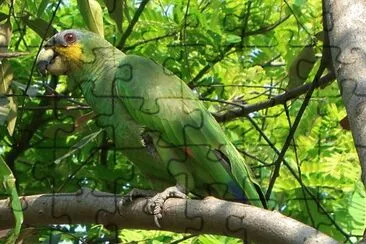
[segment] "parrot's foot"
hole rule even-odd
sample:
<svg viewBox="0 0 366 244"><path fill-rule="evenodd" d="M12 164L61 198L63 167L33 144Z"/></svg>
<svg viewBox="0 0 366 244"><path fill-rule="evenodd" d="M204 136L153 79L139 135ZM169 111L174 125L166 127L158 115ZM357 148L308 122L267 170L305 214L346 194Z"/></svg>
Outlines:
<svg viewBox="0 0 366 244"><path fill-rule="evenodd" d="M182 199L188 198L184 191L179 188L181 187L174 186L173 187L169 187L164 190L163 192L159 193L158 193L153 197L148 200L146 207L147 212L154 215L154 221L156 225L160 228L159 219L162 219L162 211L164 203L168 198L184 198Z"/></svg>
<svg viewBox="0 0 366 244"><path fill-rule="evenodd" d="M131 202L135 199L141 197L152 197L157 194L157 192L152 190L148 190L135 188L130 191L130 192L123 196L121 202L120 200L119 206L120 208L126 204Z"/></svg>

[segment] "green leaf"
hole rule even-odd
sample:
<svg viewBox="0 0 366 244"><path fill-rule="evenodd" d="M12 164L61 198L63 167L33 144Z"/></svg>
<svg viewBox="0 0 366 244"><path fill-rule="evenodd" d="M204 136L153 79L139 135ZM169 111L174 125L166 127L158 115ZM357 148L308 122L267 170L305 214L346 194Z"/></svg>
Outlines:
<svg viewBox="0 0 366 244"><path fill-rule="evenodd" d="M56 165L66 158L72 155L76 152L80 150L86 145L97 137L103 130L100 130L98 131L86 136L83 138L77 143L72 147L75 148L71 150L61 157L55 160Z"/></svg>
<svg viewBox="0 0 366 244"><path fill-rule="evenodd" d="M315 49L311 46L307 46L302 49L302 50L296 57L292 63L289 69L289 82L287 88L287 89L291 89L299 86L303 84L307 79L310 73L316 62Z"/></svg>
<svg viewBox="0 0 366 244"><path fill-rule="evenodd" d="M352 217L347 221L350 226L350 229L353 230L353 234L361 236L366 228L366 197L365 188L361 182L356 182L355 187L356 185L355 190L352 195L352 197L349 202L348 209L349 215Z"/></svg>
<svg viewBox="0 0 366 244"><path fill-rule="evenodd" d="M16 240L19 235L22 223L23 223L23 215L22 208L16 188L15 183L15 179L10 169L2 157L0 155L0 179L5 189L7 194L10 196L11 205L15 219L15 227L13 231L11 233L6 242L7 243L16 243Z"/></svg>
<svg viewBox="0 0 366 244"><path fill-rule="evenodd" d="M90 30L98 34L103 37L104 37L103 12L101 7L97 1L93 0L77 0L79 10L85 22L89 29Z"/></svg>
<svg viewBox="0 0 366 244"><path fill-rule="evenodd" d="M0 53L2 53L7 52L9 43L12 35L12 27L10 21L11 20L7 20L6 22L0 25Z"/></svg>
<svg viewBox="0 0 366 244"><path fill-rule="evenodd" d="M7 120L7 128L10 135L13 135L14 130L17 116L17 107L12 96L5 97L13 93L9 88L13 79L13 73L9 63L6 59L2 59L0 63L0 125L3 125ZM0 25L0 57L1 53L7 53L8 47L12 34L12 28L9 20L4 23Z"/></svg>
<svg viewBox="0 0 366 244"><path fill-rule="evenodd" d="M227 37L227 42L230 43L240 43L242 39L241 37L233 34L229 34Z"/></svg>
<svg viewBox="0 0 366 244"><path fill-rule="evenodd" d="M46 8L49 3L49 0L42 0L38 7L37 16L37 17L41 17L43 13L44 13Z"/></svg>
<svg viewBox="0 0 366 244"><path fill-rule="evenodd" d="M0 22L8 18L9 16L7 14L0 12Z"/></svg>
<svg viewBox="0 0 366 244"><path fill-rule="evenodd" d="M124 1L122 0L104 0L104 2L107 7L109 13L111 17L115 22L119 31L122 32L123 13L123 7Z"/></svg>
<svg viewBox="0 0 366 244"><path fill-rule="evenodd" d="M9 96L8 101L9 99L9 105L8 103L9 108L9 112L7 118L7 123L8 121L7 127L9 135L12 136L14 132L15 127L17 118L17 107L14 101L13 97ZM12 95L12 93L10 90L9 95Z"/></svg>
<svg viewBox="0 0 366 244"><path fill-rule="evenodd" d="M50 23L40 18L36 18L34 19L28 14L24 15L26 16L21 17L22 21L29 27L34 31L42 38L46 39L52 36L58 32L58 31L49 24Z"/></svg>

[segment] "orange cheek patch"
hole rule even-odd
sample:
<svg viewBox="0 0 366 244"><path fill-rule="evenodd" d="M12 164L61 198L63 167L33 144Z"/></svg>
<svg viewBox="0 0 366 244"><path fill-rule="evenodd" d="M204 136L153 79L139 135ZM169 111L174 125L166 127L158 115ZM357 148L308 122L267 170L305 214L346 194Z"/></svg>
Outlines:
<svg viewBox="0 0 366 244"><path fill-rule="evenodd" d="M82 52L81 50L81 46L82 45L74 43L76 44L72 44L66 47L61 46L57 46L55 47L55 51L65 58L73 62L79 63L80 61L81 63L81 56Z"/></svg>

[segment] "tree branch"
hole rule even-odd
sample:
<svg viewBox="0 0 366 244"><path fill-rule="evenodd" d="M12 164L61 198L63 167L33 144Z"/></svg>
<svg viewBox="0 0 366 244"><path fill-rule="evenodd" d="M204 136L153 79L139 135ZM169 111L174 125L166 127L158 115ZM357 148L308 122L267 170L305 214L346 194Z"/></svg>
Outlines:
<svg viewBox="0 0 366 244"><path fill-rule="evenodd" d="M355 144L361 164L362 174L362 181L366 187L366 95L365 91L366 83L366 68L365 64L366 40L365 42L366 31L365 27L366 21L364 17L366 14L366 2L362 0L354 0L351 5L347 0L332 1L323 0L323 11L324 21L327 28L324 28L324 37L329 39L328 49L331 53L334 71L337 78L348 116Z"/></svg>
<svg viewBox="0 0 366 244"><path fill-rule="evenodd" d="M15 142L10 151L5 154L5 160L7 164L15 175L16 177L15 161L19 155L21 155L24 151L28 149L31 140L36 131L44 125L48 120L44 118L46 110L36 110L32 116L30 122L21 129L19 129L19 138ZM56 88L58 81L58 77L52 77L50 83L50 89L46 89L45 95L52 94L52 89ZM47 106L51 104L51 100L46 98L42 98L38 106L42 107ZM19 123L20 123L22 117L20 116Z"/></svg>
<svg viewBox="0 0 366 244"><path fill-rule="evenodd" d="M226 111L214 114L214 116L218 122L225 122L233 120L239 117L244 117L253 112L261 110L278 105L283 104L287 101L298 97L306 93L311 87L313 83L308 83L290 90L282 94L273 97L265 101L254 104L241 104L236 107ZM322 77L316 84L316 88L325 86L329 83L334 80L334 76L332 73L328 73L328 74Z"/></svg>
<svg viewBox="0 0 366 244"><path fill-rule="evenodd" d="M290 145L294 138L294 135L301 121L302 116L304 113L309 103L313 93L316 87L319 86L319 82L320 78L324 71L325 71L326 67L325 63L322 61L313 81L310 86L307 92L304 100L298 112L294 122L290 129L290 130L283 147L276 161L275 162L275 166L267 191L265 195L267 200L269 200L273 188L276 180L279 175L280 170L282 162L287 151L290 146Z"/></svg>
<svg viewBox="0 0 366 244"><path fill-rule="evenodd" d="M177 35L178 31L173 31L173 32L165 34L161 36L156 37L149 39L143 40L135 43L129 46L124 47L123 50L125 51L133 49L137 47L138 46L146 44L150 42L157 41L158 41L165 38L170 37Z"/></svg>
<svg viewBox="0 0 366 244"><path fill-rule="evenodd" d="M125 32L123 34L118 45L117 44L117 48L122 50L124 46L127 39L132 32L133 29L143 11L149 0L142 0L131 21Z"/></svg>
<svg viewBox="0 0 366 244"><path fill-rule="evenodd" d="M315 229L283 215L278 213L243 204L225 201L211 197L203 200L170 199L165 202L163 210L163 217L160 223L163 230L200 234L212 234L225 235L263 243L337 243L336 241ZM118 203L122 200L121 196L108 193L94 191L84 188L80 193L72 194L55 194L27 196L22 198L25 226L31 226L55 224L86 224L97 223L116 228L160 229L154 224L153 216L143 212L146 204L146 199L138 199L118 209ZM9 200L0 200L0 230L11 228L14 224L12 212L9 206Z"/></svg>

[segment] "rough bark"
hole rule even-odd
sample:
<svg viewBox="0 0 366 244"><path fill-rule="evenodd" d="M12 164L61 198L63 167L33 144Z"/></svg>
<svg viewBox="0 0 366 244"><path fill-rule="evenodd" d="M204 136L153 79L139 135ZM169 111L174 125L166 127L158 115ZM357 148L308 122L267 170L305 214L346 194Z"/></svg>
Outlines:
<svg viewBox="0 0 366 244"><path fill-rule="evenodd" d="M163 218L160 222L162 229L177 232L196 233L201 234L205 233L232 236L248 240L253 240L259 243L337 243L335 240L311 227L278 213L247 205L225 201L210 197L204 200L169 199L165 202L163 210ZM87 224L94 223L102 224L107 227L117 228L159 229L154 223L153 217L143 210L147 200L141 198L123 206L118 207L122 198L118 195L92 191L84 189L78 194L35 195L22 198L25 219L24 223L25 227L53 224ZM11 228L14 223L8 200L0 200L0 230Z"/></svg>
<svg viewBox="0 0 366 244"><path fill-rule="evenodd" d="M347 1L349 0L323 0L325 23L325 34L329 39L329 48L331 53L334 71L340 87L344 103L345 104L353 136L361 164L362 172L362 181L366 187L366 54L366 2L363 0Z"/></svg>

